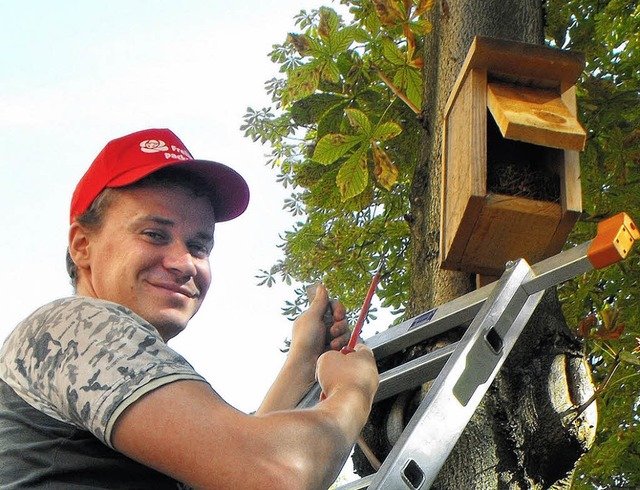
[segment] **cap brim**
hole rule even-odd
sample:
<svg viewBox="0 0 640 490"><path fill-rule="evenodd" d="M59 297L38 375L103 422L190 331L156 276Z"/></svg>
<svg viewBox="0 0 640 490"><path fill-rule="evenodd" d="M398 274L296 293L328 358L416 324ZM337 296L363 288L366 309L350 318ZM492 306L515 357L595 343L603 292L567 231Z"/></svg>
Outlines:
<svg viewBox="0 0 640 490"><path fill-rule="evenodd" d="M201 177L213 190L213 203L216 222L222 222L231 220L241 215L247 208L250 196L248 185L242 176L230 167L217 162L205 160L189 160L179 162L173 161L161 166L157 165L146 167L139 167L115 178L107 185L111 187L118 187L128 185L163 168L170 167L188 170Z"/></svg>
<svg viewBox="0 0 640 490"><path fill-rule="evenodd" d="M204 160L193 160L182 163L176 163L174 167L187 169L201 176L214 190L214 209L216 222L229 221L239 216L245 211L248 206L250 195L249 187L244 178L237 172L231 168L223 164L216 162Z"/></svg>

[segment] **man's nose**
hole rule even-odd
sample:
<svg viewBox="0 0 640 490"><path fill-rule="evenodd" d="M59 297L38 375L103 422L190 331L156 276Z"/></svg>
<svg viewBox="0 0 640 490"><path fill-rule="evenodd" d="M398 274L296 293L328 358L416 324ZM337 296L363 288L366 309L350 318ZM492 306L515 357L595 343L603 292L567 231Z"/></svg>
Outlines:
<svg viewBox="0 0 640 490"><path fill-rule="evenodd" d="M197 269L193 260L193 257L186 245L181 243L174 243L169 248L165 256L164 263L165 267L178 275L187 279L196 276L197 272Z"/></svg>

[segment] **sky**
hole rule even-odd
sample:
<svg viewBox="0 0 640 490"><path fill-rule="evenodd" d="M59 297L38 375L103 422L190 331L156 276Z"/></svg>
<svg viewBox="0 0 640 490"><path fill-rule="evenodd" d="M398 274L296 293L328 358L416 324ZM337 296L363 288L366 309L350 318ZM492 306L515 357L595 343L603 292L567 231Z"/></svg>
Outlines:
<svg viewBox="0 0 640 490"><path fill-rule="evenodd" d="M252 190L248 211L238 219L217 225L212 258L213 282L204 305L184 333L170 342L212 385L228 402L247 413L256 409L285 359L280 349L292 326L279 310L292 291L283 286L270 289L257 286L256 274L280 259L279 234L290 227L293 218L281 208L287 193L276 181L276 171L266 165L268 149L243 136L239 128L248 106L258 109L271 105L263 84L278 73L268 54L274 44L283 42L288 31L295 31L293 17L301 8L310 9L331 2L288 0L269 2L262 0L225 1L219 0L111 0L107 2L86 1L0 0L0 130L0 251L3 273L0 289L4 317L0 327L0 343L18 322L44 303L73 294L64 266L67 241L69 203L74 187L90 163L109 140L142 129L161 126L174 130L195 157L223 162L243 174Z"/></svg>

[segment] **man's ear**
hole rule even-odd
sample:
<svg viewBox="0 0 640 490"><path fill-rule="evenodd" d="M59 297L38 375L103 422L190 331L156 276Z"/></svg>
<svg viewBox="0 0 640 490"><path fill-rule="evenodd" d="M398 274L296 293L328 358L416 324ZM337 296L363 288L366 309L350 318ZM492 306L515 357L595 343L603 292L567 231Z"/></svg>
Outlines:
<svg viewBox="0 0 640 490"><path fill-rule="evenodd" d="M78 268L86 268L89 266L90 252L90 235L88 230L80 224L76 222L71 224L69 232L69 252L72 259Z"/></svg>

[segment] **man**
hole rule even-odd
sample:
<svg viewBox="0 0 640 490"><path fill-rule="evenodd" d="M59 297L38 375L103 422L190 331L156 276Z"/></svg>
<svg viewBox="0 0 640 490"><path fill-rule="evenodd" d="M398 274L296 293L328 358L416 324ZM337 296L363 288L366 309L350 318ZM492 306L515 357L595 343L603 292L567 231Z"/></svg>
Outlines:
<svg viewBox="0 0 640 490"><path fill-rule="evenodd" d="M122 488L311 489L327 488L334 480L368 416L379 378L371 350L360 344L351 355L337 352L348 340L344 306L334 302L330 346L324 346L326 330L321 318L328 305L327 291L321 286L309 309L295 321L290 352L279 375L255 415L245 415L226 404L194 369L165 343L183 330L204 300L212 277L209 262L215 224L238 217L248 205L249 191L243 178L230 168L218 163L194 159L180 140L169 130L152 129L131 134L109 142L78 184L71 202L68 267L77 295L43 306L18 326L3 344L0 361L0 487L4 489L31 488L55 489ZM312 409L296 410L295 406L317 377L326 398Z"/></svg>

